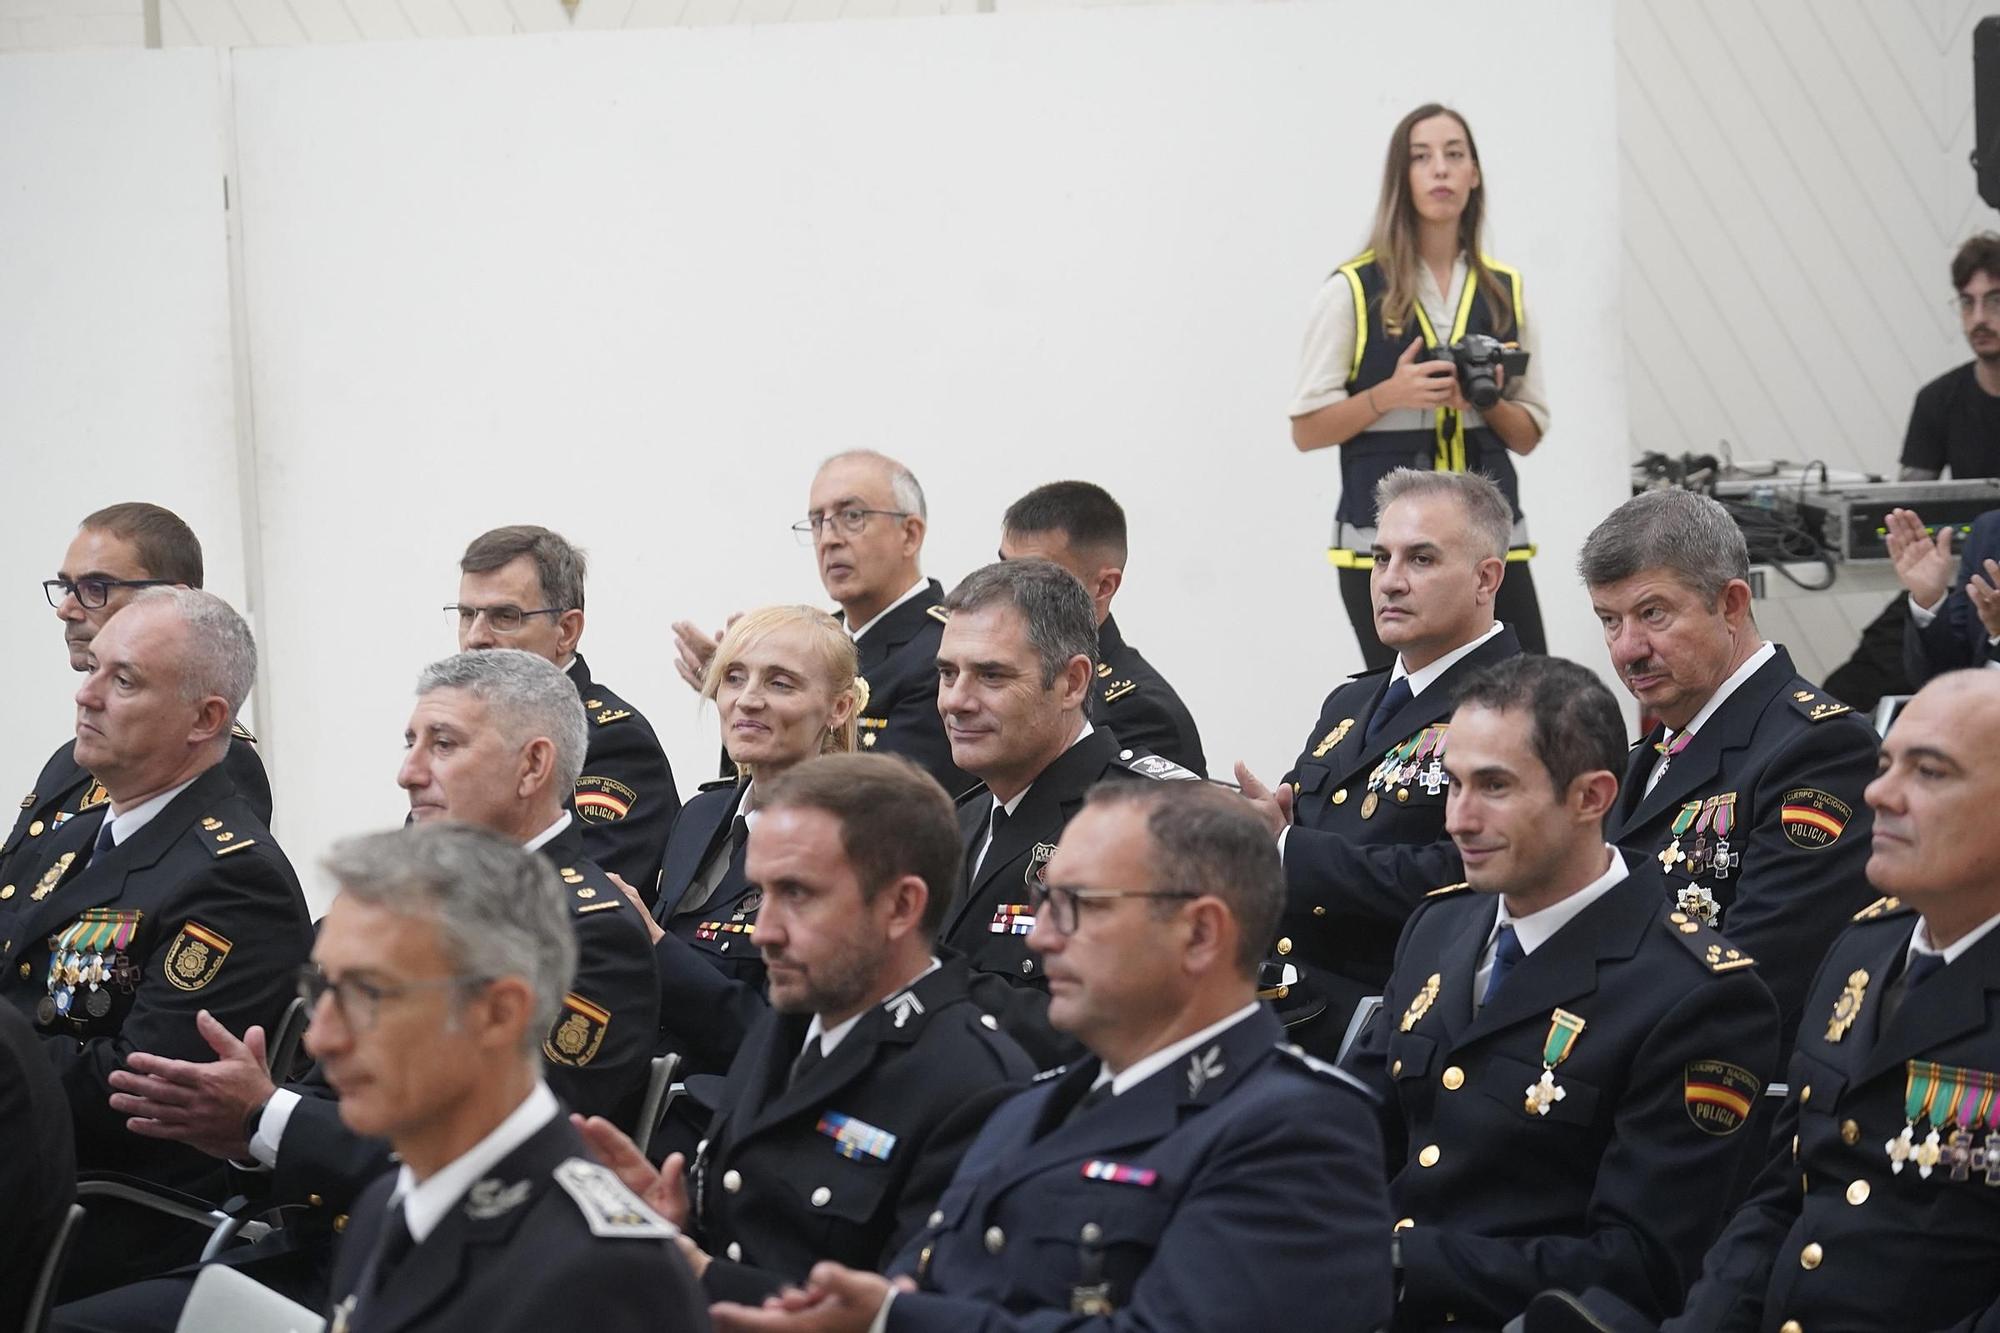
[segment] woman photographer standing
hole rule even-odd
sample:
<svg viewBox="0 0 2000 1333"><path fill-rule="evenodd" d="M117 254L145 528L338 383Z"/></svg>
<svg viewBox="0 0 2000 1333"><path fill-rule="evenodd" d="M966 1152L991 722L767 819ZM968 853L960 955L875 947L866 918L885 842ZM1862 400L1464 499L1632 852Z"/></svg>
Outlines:
<svg viewBox="0 0 2000 1333"><path fill-rule="evenodd" d="M1531 365L1522 375L1501 378L1501 399L1482 411L1466 401L1451 360L1440 351L1479 333L1530 350L1519 273L1481 253L1485 194L1471 129L1459 114L1432 102L1403 117L1391 140L1369 249L1332 273L1316 297L1291 414L1293 441L1300 452L1339 446L1343 483L1329 559L1338 568L1342 596L1369 669L1388 667L1396 656L1375 634L1370 596L1375 484L1388 471L1401 466L1484 473L1497 483L1513 505L1516 525L1495 614L1516 631L1525 652L1546 652L1545 636L1527 560L1531 553L1510 453L1527 454L1541 441L1549 419Z"/></svg>

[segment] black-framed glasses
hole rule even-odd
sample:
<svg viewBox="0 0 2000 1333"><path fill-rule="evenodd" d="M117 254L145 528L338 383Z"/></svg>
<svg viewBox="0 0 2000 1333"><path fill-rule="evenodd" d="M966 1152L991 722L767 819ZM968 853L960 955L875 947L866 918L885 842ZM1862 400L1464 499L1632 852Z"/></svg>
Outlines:
<svg viewBox="0 0 2000 1333"><path fill-rule="evenodd" d="M300 968L297 980L297 992L308 1004L309 1012L316 1012L322 999L330 994L344 1025L356 1033L371 1030L377 1022L382 1004L416 992L443 990L469 990L485 984L488 979L469 975L414 982L378 984L356 976L344 977L337 981L326 976L317 965L307 963Z"/></svg>
<svg viewBox="0 0 2000 1333"><path fill-rule="evenodd" d="M443 610L454 615L461 629L470 630L480 616L484 615L490 628L497 633L509 634L519 631L529 617L545 615L558 617L563 614L563 608L556 607L527 609L509 604L482 607L455 603L444 606Z"/></svg>
<svg viewBox="0 0 2000 1333"><path fill-rule="evenodd" d="M1074 935L1079 923L1080 903L1103 902L1123 899L1192 900L1202 895L1184 891L1153 891L1093 890L1058 884L1050 884L1038 879L1029 885L1029 898L1038 920L1045 913L1057 932L1065 936Z"/></svg>
<svg viewBox="0 0 2000 1333"><path fill-rule="evenodd" d="M824 527L830 523L839 534L849 537L856 536L864 530L870 517L879 515L900 519L910 517L910 512L852 506L825 513L816 512L791 526L800 544L809 545L816 543Z"/></svg>
<svg viewBox="0 0 2000 1333"><path fill-rule="evenodd" d="M1969 315L1976 309L1988 317L2000 317L2000 290L1989 290L1977 298L1963 293L1953 298L1952 305L1960 315Z"/></svg>
<svg viewBox="0 0 2000 1333"><path fill-rule="evenodd" d="M175 579L121 579L89 576L74 581L61 578L48 579L43 582L46 597L52 608L59 609L64 598L73 595L79 604L86 609L100 609L107 605L113 589L173 586Z"/></svg>

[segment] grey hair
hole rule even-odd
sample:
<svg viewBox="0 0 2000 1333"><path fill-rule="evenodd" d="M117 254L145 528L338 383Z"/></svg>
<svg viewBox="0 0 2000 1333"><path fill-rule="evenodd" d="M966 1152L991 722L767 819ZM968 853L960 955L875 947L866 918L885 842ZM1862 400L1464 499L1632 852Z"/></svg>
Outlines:
<svg viewBox="0 0 2000 1333"><path fill-rule="evenodd" d="M566 890L548 860L495 833L468 824L417 824L393 831L351 837L334 844L321 863L346 896L402 917L429 921L435 928L441 950L455 975L481 982L516 976L527 982L535 995L534 1019L524 1034L523 1054L535 1052L555 1021L574 977L578 956Z"/></svg>
<svg viewBox="0 0 2000 1333"><path fill-rule="evenodd" d="M234 722L255 683L258 657L253 634L241 615L214 593L190 587L158 587L144 590L127 605L170 604L187 631L187 645L179 665L181 698L190 704L212 696L221 697L229 707L229 721ZM227 740L226 727L222 739Z"/></svg>
<svg viewBox="0 0 2000 1333"><path fill-rule="evenodd" d="M1616 583L1649 570L1664 569L1698 594L1711 609L1727 584L1733 580L1749 580L1749 558L1745 537L1725 507L1712 498L1676 488L1646 491L1622 503L1587 536L1577 562L1583 582L1593 588Z"/></svg>
<svg viewBox="0 0 2000 1333"><path fill-rule="evenodd" d="M912 471L902 463L877 451L864 449L842 451L829 457L820 464L820 471L835 463L851 460L869 460L881 464L889 473L893 503L901 511L927 520L927 507L923 489Z"/></svg>
<svg viewBox="0 0 2000 1333"><path fill-rule="evenodd" d="M1252 807L1235 794L1205 783L1113 781L1098 782L1087 795L1088 807L1126 806L1144 811L1151 848L1152 892L1219 898L1238 923L1240 934L1235 962L1240 974L1254 978L1277 932L1285 899L1285 877L1276 844ZM1156 901L1155 914L1164 918L1179 907L1178 899Z"/></svg>
<svg viewBox="0 0 2000 1333"><path fill-rule="evenodd" d="M462 652L428 665L418 677L416 692L419 697L444 689L462 690L487 706L492 719L510 746L521 747L542 736L550 740L555 750L555 790L565 795L573 790L585 762L587 743L586 721L582 702L570 677L543 657L518 649L488 649Z"/></svg>
<svg viewBox="0 0 2000 1333"><path fill-rule="evenodd" d="M1051 688L1069 662L1078 655L1087 658L1094 674L1099 651L1093 600L1073 573L1046 559L1034 558L991 563L966 576L941 604L948 613L977 611L996 604L1010 605L1021 615L1042 668L1042 689Z"/></svg>
<svg viewBox="0 0 2000 1333"><path fill-rule="evenodd" d="M1483 539L1484 555L1504 560L1511 545L1513 528L1512 506L1496 484L1483 474L1398 468L1381 477L1375 488L1377 520L1393 503L1403 498L1448 495L1456 498L1466 513L1471 531Z"/></svg>

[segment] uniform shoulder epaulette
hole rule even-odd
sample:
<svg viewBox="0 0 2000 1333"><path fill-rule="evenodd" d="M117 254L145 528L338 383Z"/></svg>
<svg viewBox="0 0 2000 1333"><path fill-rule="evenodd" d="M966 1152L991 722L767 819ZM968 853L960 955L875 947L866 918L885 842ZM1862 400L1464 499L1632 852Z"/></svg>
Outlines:
<svg viewBox="0 0 2000 1333"><path fill-rule="evenodd" d="M199 824L203 842L213 857L220 858L257 845L256 839L244 836L226 827L223 821L211 815L200 819Z"/></svg>
<svg viewBox="0 0 2000 1333"><path fill-rule="evenodd" d="M557 871L566 889L573 890L572 907L576 915L583 915L591 912L617 908L625 902L624 895L613 889L603 893L593 886L582 872L572 866L563 866Z"/></svg>
<svg viewBox="0 0 2000 1333"><path fill-rule="evenodd" d="M590 714L592 722L598 726L604 726L630 718L634 715L631 709L615 707L605 707L594 711Z"/></svg>
<svg viewBox="0 0 2000 1333"><path fill-rule="evenodd" d="M1170 760L1158 755L1123 748L1118 754L1115 761L1118 765L1139 776L1158 780L1191 781L1201 781L1199 775Z"/></svg>
<svg viewBox="0 0 2000 1333"><path fill-rule="evenodd" d="M257 737L239 721L232 722L231 731L232 737L253 744L257 744Z"/></svg>
<svg viewBox="0 0 2000 1333"><path fill-rule="evenodd" d="M1424 894L1424 898L1434 898L1448 896L1469 889L1469 883L1462 881L1457 883L1445 885L1431 890Z"/></svg>
<svg viewBox="0 0 2000 1333"><path fill-rule="evenodd" d="M1905 913L1915 910L1904 905L1897 896L1885 896L1878 899L1854 915L1851 919L1856 922L1872 920L1894 914Z"/></svg>
<svg viewBox="0 0 2000 1333"><path fill-rule="evenodd" d="M1817 722L1852 712L1851 707L1796 682L1788 693L1787 700L1794 709L1806 717L1808 721Z"/></svg>
<svg viewBox="0 0 2000 1333"><path fill-rule="evenodd" d="M1337 1066L1309 1054L1296 1044L1286 1042L1277 1044L1279 1056L1289 1063L1329 1082L1340 1084L1360 1093L1371 1101L1375 1101L1375 1095L1365 1084Z"/></svg>
<svg viewBox="0 0 2000 1333"><path fill-rule="evenodd" d="M1041 1071L1035 1074L1032 1079L1031 1083L1039 1083L1057 1078L1068 1072L1069 1065L1065 1064Z"/></svg>
<svg viewBox="0 0 2000 1333"><path fill-rule="evenodd" d="M941 624L948 623L951 613L941 604L935 604L925 609L926 613L932 618Z"/></svg>
<svg viewBox="0 0 2000 1333"><path fill-rule="evenodd" d="M1663 927L1685 946L1708 971L1719 974L1753 967L1756 960L1730 944L1723 935L1676 908L1662 918Z"/></svg>
<svg viewBox="0 0 2000 1333"><path fill-rule="evenodd" d="M657 1214L623 1184L609 1169L582 1158L571 1157L555 1168L554 1179L576 1205L594 1235L607 1238L671 1239L679 1234L678 1229Z"/></svg>

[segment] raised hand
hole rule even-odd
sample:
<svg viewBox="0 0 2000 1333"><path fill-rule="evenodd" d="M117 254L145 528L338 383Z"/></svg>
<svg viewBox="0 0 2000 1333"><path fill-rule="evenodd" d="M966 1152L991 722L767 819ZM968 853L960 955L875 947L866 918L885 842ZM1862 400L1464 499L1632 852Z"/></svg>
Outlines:
<svg viewBox="0 0 2000 1333"><path fill-rule="evenodd" d="M1952 551L1953 529L1941 525L1934 539L1926 533L1921 518L1909 509L1894 509L1887 515L1885 542L1898 579L1917 605L1931 610L1945 597L1957 572L1957 561Z"/></svg>
<svg viewBox="0 0 2000 1333"><path fill-rule="evenodd" d="M275 1089L266 1069L265 1032L260 1026L249 1027L240 1041L205 1009L196 1016L197 1030L218 1057L210 1062L179 1061L137 1051L127 1057L127 1069L111 1071L108 1081L114 1090L108 1101L112 1109L127 1116L127 1129L139 1136L183 1142L219 1159L243 1159L249 1155L245 1121L250 1111L268 1101Z"/></svg>

